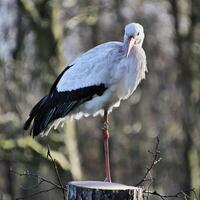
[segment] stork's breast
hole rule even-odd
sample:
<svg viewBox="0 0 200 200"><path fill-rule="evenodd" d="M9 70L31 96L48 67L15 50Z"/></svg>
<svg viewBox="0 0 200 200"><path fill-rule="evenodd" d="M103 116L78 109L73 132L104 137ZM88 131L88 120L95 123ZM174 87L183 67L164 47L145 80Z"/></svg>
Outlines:
<svg viewBox="0 0 200 200"><path fill-rule="evenodd" d="M130 96L131 96L140 82L143 77L144 77L145 69L144 65L146 65L145 59L147 59L141 54L140 50L134 49L133 50L128 58L124 58L120 67L124 69L124 70L121 81L119 83L118 94L122 99L126 99Z"/></svg>

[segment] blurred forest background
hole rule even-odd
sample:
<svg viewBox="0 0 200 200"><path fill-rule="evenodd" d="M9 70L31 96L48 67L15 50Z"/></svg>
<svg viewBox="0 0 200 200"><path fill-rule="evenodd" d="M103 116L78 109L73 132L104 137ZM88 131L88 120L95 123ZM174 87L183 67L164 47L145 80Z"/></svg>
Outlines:
<svg viewBox="0 0 200 200"><path fill-rule="evenodd" d="M37 180L27 177L16 176L10 172L11 168L21 173L26 170L56 181L56 175L51 163L47 156L47 143L51 148L51 154L59 162L58 167L64 184L72 180L103 180L105 176L104 171L104 159L101 130L102 122L100 118L93 118L83 119L77 122L67 122L64 128L59 128L59 131L51 131L48 137L33 140L28 133L23 131L23 124L28 115L31 108L43 95L47 94L57 75L78 55L100 43L116 40L122 41L124 26L130 22L138 22L143 25L146 34L144 48L146 52L149 71L146 80L142 82L132 97L122 103L120 108L114 110L110 118L111 166L113 181L133 185L141 179L151 158L148 151L154 148L157 135L160 139L160 149L162 160L153 169L151 174L155 179L151 185L151 189L162 193L171 194L186 189L195 188L199 198L200 180L200 0L194 0L79 0L0 0L0 144L0 199L8 200L27 195L33 192L33 190L26 190L36 184ZM58 199L62 197L59 191L55 190L29 199ZM48 184L41 184L35 191L48 188Z"/></svg>

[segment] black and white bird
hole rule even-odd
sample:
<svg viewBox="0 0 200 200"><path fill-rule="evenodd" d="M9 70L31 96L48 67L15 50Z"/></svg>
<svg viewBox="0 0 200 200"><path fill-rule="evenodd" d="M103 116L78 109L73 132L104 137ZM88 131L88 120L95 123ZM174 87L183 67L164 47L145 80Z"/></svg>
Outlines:
<svg viewBox="0 0 200 200"><path fill-rule="evenodd" d="M114 107L119 107L121 101L130 97L142 79L145 79L145 72L147 72L146 59L145 53L142 47L144 36L144 31L142 26L137 23L131 23L125 26L124 42L109 42L96 46L75 59L57 78L51 88L49 94L42 98L34 107L30 113L28 118L24 125L24 129L27 130L31 125L31 133L33 137L39 135L47 135L49 131L52 127L56 128L61 123L68 119L79 119L82 117L95 116L99 115L103 116L104 122L103 134L105 155L106 181L111 181L109 158L108 137L109 139L108 126L108 115Z"/></svg>

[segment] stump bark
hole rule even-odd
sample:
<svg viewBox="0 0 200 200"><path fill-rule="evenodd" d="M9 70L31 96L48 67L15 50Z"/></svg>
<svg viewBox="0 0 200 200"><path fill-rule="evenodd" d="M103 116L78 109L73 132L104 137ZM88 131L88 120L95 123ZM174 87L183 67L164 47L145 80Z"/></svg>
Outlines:
<svg viewBox="0 0 200 200"><path fill-rule="evenodd" d="M69 182L67 188L68 188L67 195L67 200L143 200L143 192L142 188L124 185L123 184L113 183L98 181L72 181L74 182Z"/></svg>

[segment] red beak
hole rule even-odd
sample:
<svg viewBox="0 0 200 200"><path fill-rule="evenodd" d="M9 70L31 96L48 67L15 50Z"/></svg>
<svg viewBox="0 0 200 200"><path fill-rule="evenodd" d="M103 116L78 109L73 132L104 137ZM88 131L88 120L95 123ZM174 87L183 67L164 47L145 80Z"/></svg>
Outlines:
<svg viewBox="0 0 200 200"><path fill-rule="evenodd" d="M127 54L127 58L129 55L131 50L135 44L135 40L136 39L132 38L131 39L129 42L128 50Z"/></svg>

